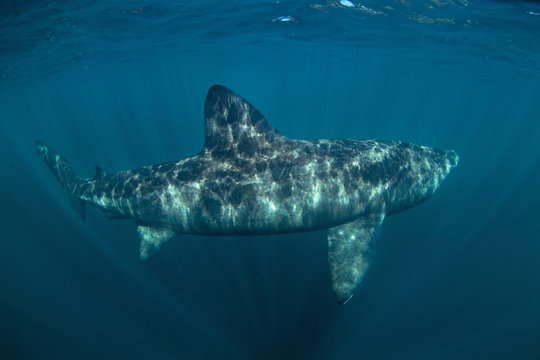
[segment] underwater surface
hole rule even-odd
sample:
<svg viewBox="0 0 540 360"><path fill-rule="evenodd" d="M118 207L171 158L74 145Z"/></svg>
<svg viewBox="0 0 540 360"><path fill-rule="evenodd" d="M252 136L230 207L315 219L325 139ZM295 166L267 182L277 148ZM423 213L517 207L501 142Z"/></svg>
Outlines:
<svg viewBox="0 0 540 360"><path fill-rule="evenodd" d="M0 12L0 348L1 359L212 359L540 359L540 3L536 1L465 0L215 1L1 1ZM339 307L331 288L325 231L269 236L228 237L176 236L145 262L139 259L139 238L133 221L107 219L99 210L89 206L85 222L73 211L64 190L37 155L34 142L37 138L66 156L80 176L92 177L96 163L109 173L194 155L203 147L203 103L209 86L223 83L257 107L283 136L301 139L338 138L398 140L457 151L461 161L429 201L385 220L371 269L349 303Z"/></svg>

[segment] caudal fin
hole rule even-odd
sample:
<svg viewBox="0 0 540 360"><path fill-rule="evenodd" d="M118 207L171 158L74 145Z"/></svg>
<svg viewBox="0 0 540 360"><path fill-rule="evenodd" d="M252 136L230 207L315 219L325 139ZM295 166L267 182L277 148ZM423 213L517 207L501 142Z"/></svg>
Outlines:
<svg viewBox="0 0 540 360"><path fill-rule="evenodd" d="M85 205L84 201L76 196L73 192L75 184L80 180L75 174L69 162L61 155L49 147L38 141L35 141L37 148L38 154L42 157L46 164L68 193L70 201L74 209L78 212L83 220L85 216Z"/></svg>

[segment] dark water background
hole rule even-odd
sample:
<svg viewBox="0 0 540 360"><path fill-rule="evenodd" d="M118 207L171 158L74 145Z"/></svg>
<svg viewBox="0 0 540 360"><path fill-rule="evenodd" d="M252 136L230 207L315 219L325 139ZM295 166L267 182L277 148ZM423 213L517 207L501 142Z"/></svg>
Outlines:
<svg viewBox="0 0 540 360"><path fill-rule="evenodd" d="M0 10L0 347L1 359L211 359L540 359L540 114L540 3L533 1L442 0L366 1L347 6L337 1L101 1L3 1ZM339 308L332 294L326 256L326 233L318 232L281 236L224 238L177 236L146 262L138 259L138 237L132 221L110 221L92 207L83 223L71 209L64 191L36 154L33 141L39 139L66 155L81 176L92 176L95 163L112 172L194 155L203 145L203 103L207 88L216 82L226 85L258 107L282 134L295 138L367 138L401 140L458 151L461 161L429 202L385 220L373 265L351 302Z"/></svg>

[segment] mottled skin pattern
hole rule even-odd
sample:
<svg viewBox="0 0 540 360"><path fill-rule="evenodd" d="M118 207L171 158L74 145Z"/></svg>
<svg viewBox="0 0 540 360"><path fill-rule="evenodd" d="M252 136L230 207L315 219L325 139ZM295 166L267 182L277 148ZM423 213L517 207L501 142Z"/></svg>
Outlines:
<svg viewBox="0 0 540 360"><path fill-rule="evenodd" d="M79 182L73 187L73 193L88 202L111 212L148 224L156 224L170 228L178 233L192 233L208 235L247 234L265 234L322 229L348 222L370 212L382 210L393 213L417 204L432 194L436 187L452 166L445 153L405 143L345 140L302 141L280 138L276 150L252 153L234 149L216 152L206 150L191 158L113 174L105 174L97 178ZM431 169L438 169L435 177Z"/></svg>
<svg viewBox="0 0 540 360"><path fill-rule="evenodd" d="M65 160L46 146L38 143L38 149L53 172L73 196L101 208L111 217L133 218L145 231L161 230L146 241L163 240L153 244L156 248L171 235L186 233L209 235L258 234L286 233L330 228L361 219L368 219L371 225L360 223L360 227L373 226L372 234L381 226L378 219L374 224L370 219L374 216L381 221L384 217L415 205L430 197L451 169L457 165L458 158L454 151L445 151L401 142L364 140L293 140L278 134L260 112L243 99L226 88L216 85L209 90L205 107L205 143L202 151L190 158L112 174L106 174L98 170L94 178L85 180L76 178ZM342 295L334 288L342 303L362 278L355 277ZM337 244L337 239L330 249L335 256L342 257L347 255ZM360 235L367 239L366 246L371 244L369 235ZM340 231L341 235L349 236L351 231ZM144 242L146 233L140 232ZM333 277L334 282L342 281ZM62 171L63 166L70 170Z"/></svg>

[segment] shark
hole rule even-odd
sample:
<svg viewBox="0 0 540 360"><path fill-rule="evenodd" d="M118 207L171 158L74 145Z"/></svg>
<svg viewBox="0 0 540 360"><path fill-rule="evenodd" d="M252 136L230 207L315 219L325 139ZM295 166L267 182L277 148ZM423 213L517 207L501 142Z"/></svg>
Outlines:
<svg viewBox="0 0 540 360"><path fill-rule="evenodd" d="M243 98L224 86L216 85L209 88L204 107L204 145L201 151L192 157L114 173L107 173L97 166L95 176L85 179L77 176L69 162L56 151L36 140L37 152L67 192L72 205L84 219L86 203L101 209L107 217L114 219L134 219L140 239L140 257L144 260L175 235L192 234L211 236L264 235L327 230L328 262L333 291L339 304L345 304L366 275L374 256L374 244L385 218L419 204L431 197L448 174L458 164L459 158L455 151L437 149L405 142L343 139L297 140L281 135L258 110Z"/></svg>

